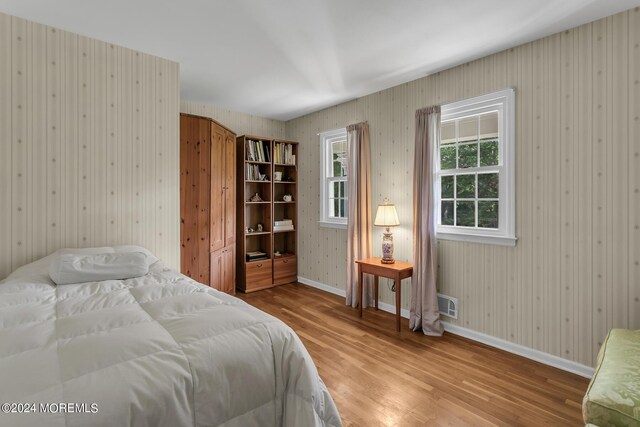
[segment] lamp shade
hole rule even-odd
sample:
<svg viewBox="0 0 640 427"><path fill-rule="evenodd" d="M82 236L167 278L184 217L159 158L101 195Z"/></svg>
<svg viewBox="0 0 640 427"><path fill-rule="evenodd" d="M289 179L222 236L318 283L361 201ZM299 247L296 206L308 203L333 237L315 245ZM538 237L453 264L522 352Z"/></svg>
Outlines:
<svg viewBox="0 0 640 427"><path fill-rule="evenodd" d="M385 203L378 206L374 223L375 226L381 226L385 227L396 226L400 225L400 224L395 206L396 205Z"/></svg>

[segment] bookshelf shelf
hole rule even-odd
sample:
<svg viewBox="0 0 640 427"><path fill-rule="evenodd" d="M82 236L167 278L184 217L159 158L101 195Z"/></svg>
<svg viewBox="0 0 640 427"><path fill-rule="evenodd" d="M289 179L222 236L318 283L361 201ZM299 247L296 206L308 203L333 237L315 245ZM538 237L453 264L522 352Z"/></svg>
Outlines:
<svg viewBox="0 0 640 427"><path fill-rule="evenodd" d="M272 233L268 231L264 231L262 232L248 232L243 233L248 237L255 236L269 235Z"/></svg>
<svg viewBox="0 0 640 427"><path fill-rule="evenodd" d="M249 261L247 261L246 264L257 264L266 261L271 261L271 258L264 258L262 259L255 260Z"/></svg>
<svg viewBox="0 0 640 427"><path fill-rule="evenodd" d="M273 231L274 234L286 233L290 233L298 231L294 229L295 230L283 230Z"/></svg>
<svg viewBox="0 0 640 427"><path fill-rule="evenodd" d="M297 281L297 275L297 166L299 143L250 135L243 135L236 138L237 176L237 210L239 217L237 223L237 232L241 237L237 252L236 273L238 289L244 292L251 292ZM281 225L292 225L294 230L273 231L276 221ZM248 256L249 252L264 253L266 258L255 260ZM265 231L248 233L247 228L255 229L260 223ZM263 201L251 202L250 199L257 193ZM291 197L291 201L282 200Z"/></svg>

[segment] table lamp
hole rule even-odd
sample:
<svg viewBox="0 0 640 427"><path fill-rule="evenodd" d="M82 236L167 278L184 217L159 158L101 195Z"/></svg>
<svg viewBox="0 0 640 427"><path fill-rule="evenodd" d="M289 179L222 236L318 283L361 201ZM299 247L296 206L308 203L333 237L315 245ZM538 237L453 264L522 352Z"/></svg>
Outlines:
<svg viewBox="0 0 640 427"><path fill-rule="evenodd" d="M386 227L386 231L383 232L382 249L383 257L381 262L385 264L393 264L395 261L393 257L394 246L392 234L389 227L400 225L395 205L389 203L388 198L385 198L382 205L378 205L374 225L377 226Z"/></svg>

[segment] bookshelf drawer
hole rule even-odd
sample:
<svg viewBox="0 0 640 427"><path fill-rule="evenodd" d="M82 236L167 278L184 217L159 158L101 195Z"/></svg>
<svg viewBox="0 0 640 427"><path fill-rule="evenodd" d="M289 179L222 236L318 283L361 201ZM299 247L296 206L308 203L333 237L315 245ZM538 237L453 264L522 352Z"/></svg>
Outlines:
<svg viewBox="0 0 640 427"><path fill-rule="evenodd" d="M297 258L294 256L286 256L288 257L275 258L273 262L274 274L274 284L278 285L283 284L295 282L297 281Z"/></svg>
<svg viewBox="0 0 640 427"><path fill-rule="evenodd" d="M247 290L254 288L267 286L272 284L272 260L259 260L261 261L246 262L246 284Z"/></svg>

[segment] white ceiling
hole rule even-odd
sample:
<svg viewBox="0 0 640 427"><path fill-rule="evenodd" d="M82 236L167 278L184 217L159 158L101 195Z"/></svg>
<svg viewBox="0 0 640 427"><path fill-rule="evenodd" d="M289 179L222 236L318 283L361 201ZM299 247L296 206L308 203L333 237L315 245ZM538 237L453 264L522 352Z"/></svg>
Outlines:
<svg viewBox="0 0 640 427"><path fill-rule="evenodd" d="M57 0L0 0L0 11L49 25L174 60L180 63L182 99L212 104L229 109L282 120L286 120L427 75L437 71L640 5L640 0L349 0Z"/></svg>

